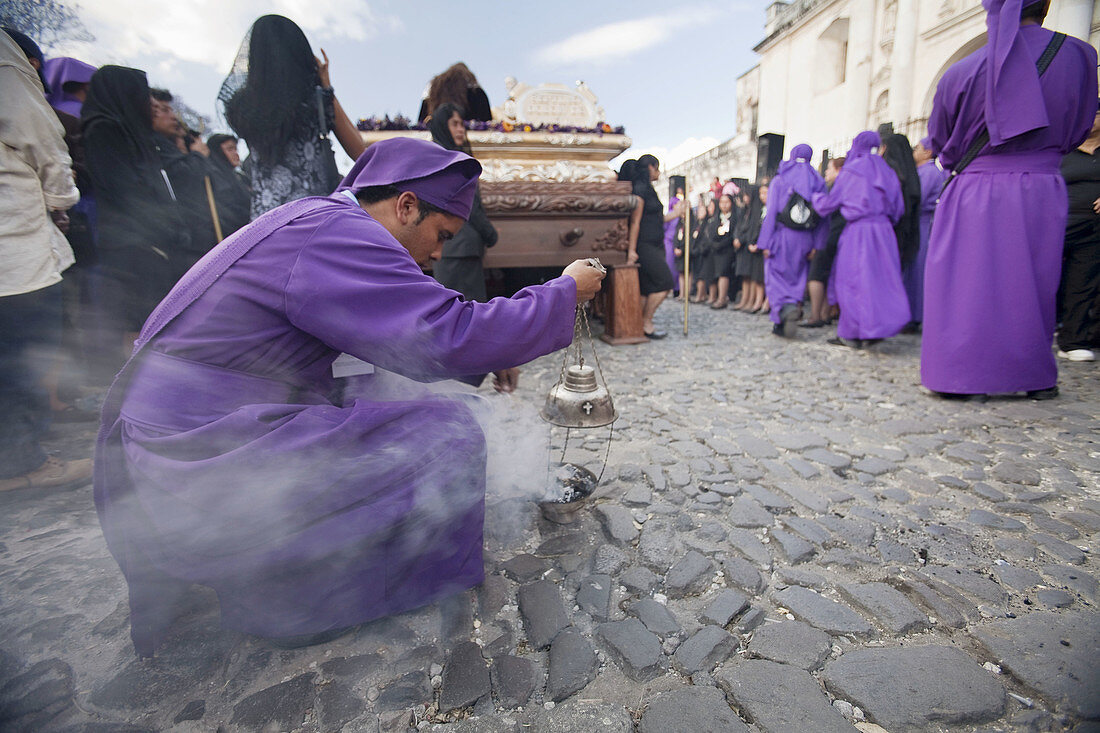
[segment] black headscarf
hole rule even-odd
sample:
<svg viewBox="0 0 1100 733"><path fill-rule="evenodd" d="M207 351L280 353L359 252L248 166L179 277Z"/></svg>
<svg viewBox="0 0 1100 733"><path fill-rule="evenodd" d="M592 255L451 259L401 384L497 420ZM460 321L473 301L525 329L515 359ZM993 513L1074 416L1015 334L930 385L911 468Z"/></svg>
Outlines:
<svg viewBox="0 0 1100 733"><path fill-rule="evenodd" d="M920 182L910 143L906 136L898 133L888 133L882 137L884 159L898 176L901 185L905 209L902 217L895 226L901 262L904 266L912 261L918 252L920 244L920 232L919 225L921 190Z"/></svg>
<svg viewBox="0 0 1100 733"><path fill-rule="evenodd" d="M86 138L90 129L102 124L118 125L126 135L130 148L138 160L150 162L159 168L158 154L154 143L151 122L150 91L145 72L137 69L108 65L97 70L90 80L85 101L81 113L81 126Z"/></svg>
<svg viewBox="0 0 1100 733"><path fill-rule="evenodd" d="M462 110L456 105L448 102L440 105L432 112L428 125L428 129L431 134L433 142L446 149L463 152L469 154L469 142L462 146L456 145L449 128L449 121L456 112L461 116Z"/></svg>
<svg viewBox="0 0 1100 733"><path fill-rule="evenodd" d="M279 15L265 15L255 21L244 41L233 70L219 93L219 100L223 102L226 120L232 128L262 159L275 160L281 155L288 141L292 139L318 115L315 100L320 82L313 52L302 30L291 20Z"/></svg>
<svg viewBox="0 0 1100 733"><path fill-rule="evenodd" d="M32 58L38 60L38 65L37 74L43 86L45 93L49 94L51 90L49 85L45 79L43 71L45 62L44 57L40 48L32 39L19 31L4 25L3 29L20 48L28 59Z"/></svg>

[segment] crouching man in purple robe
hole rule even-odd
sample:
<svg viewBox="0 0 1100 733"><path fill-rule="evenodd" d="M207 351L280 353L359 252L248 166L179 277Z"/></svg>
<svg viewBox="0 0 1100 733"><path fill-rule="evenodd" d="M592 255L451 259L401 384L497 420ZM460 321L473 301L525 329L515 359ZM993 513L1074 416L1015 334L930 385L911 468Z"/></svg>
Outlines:
<svg viewBox="0 0 1100 733"><path fill-rule="evenodd" d="M421 382L508 369L571 343L575 306L597 293L603 275L581 260L555 280L488 303L469 302L423 273L420 267L468 217L481 166L469 156L420 140L380 141L363 153L334 195L298 200L271 211L220 244L189 271L151 315L105 402L96 452L95 498L104 535L128 582L133 643L140 656L151 656L172 621L176 604L193 582L216 590L225 627L284 641L316 640L336 630L435 601L481 582L486 450L484 435L466 403L440 395L389 401L336 399L331 365L341 352Z"/></svg>
<svg viewBox="0 0 1100 733"><path fill-rule="evenodd" d="M1063 36L1060 48L1050 45L1055 34L1041 27L1050 0L982 0L987 11L988 45L950 67L938 84L929 123L931 142L945 168L959 174L944 187L933 221L926 262L921 372L923 385L942 396L962 398L990 393L1026 392L1036 400L1057 396L1057 369L1052 349L1056 304L1068 203L1065 184L1059 172L1061 158L1088 136L1097 105L1096 50L1083 41ZM969 148L988 131L988 141L960 174ZM1050 47L1055 52L1041 78L1036 63Z"/></svg>
<svg viewBox="0 0 1100 733"><path fill-rule="evenodd" d="M873 151L882 146L878 132L864 130L855 137L844 164L831 191L815 193L811 201L814 210L824 217L838 210L847 222L838 242L837 254L831 275L840 309L836 338L828 343L860 348L897 334L910 321L910 312L902 281L900 260L894 226L905 211L899 178L885 161Z"/></svg>

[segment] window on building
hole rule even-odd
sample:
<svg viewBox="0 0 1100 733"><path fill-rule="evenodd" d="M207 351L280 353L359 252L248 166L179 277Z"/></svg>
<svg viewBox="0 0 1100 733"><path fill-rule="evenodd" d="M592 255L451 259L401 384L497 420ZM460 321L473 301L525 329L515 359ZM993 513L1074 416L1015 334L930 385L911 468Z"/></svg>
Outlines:
<svg viewBox="0 0 1100 733"><path fill-rule="evenodd" d="M818 38L815 63L815 92L824 92L845 82L848 47L849 27L849 18L838 18L832 22Z"/></svg>

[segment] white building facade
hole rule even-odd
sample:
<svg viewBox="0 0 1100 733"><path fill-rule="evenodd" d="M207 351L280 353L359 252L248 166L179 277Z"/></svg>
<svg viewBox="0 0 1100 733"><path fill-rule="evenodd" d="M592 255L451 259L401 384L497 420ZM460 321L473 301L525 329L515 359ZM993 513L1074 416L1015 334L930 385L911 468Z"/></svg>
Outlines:
<svg viewBox="0 0 1100 733"><path fill-rule="evenodd" d="M925 135L937 82L952 64L986 44L985 12L977 0L779 0L767 7L764 38L754 49L760 56L759 64L738 79L737 131L733 137L697 159L677 166L673 172L706 168L707 182L714 176L755 178L757 136L766 133L785 135L785 152L802 141L814 147L816 162L827 149L832 157L844 154L857 133L888 122L915 142ZM1100 36L1100 4L1094 0L1054 0L1044 26L1084 39L1096 46Z"/></svg>

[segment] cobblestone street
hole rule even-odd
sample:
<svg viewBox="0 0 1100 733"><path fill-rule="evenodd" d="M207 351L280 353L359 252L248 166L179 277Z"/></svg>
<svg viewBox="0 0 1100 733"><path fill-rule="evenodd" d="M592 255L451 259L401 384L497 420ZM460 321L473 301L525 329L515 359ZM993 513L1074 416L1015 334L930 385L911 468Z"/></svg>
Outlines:
<svg viewBox="0 0 1100 733"><path fill-rule="evenodd" d="M834 329L803 330L793 343L773 336L767 318L692 306L690 337L681 335L682 304L668 303L656 319L669 338L637 346L596 346L619 413L604 481L573 525L542 520L533 501L490 501L486 522L486 583L445 603L374 622L328 644L287 651L257 637L219 629L216 596L196 587L187 610L154 660L136 660L130 643L125 584L100 532L90 488L0 494L0 729L13 731L272 730L404 732L637 731L1093 731L1100 730L1100 559L1100 372L1096 364L1060 363L1060 398L1042 403L1009 396L984 403L942 401L919 387L919 336L901 336L862 352L826 344ZM536 411L558 375L560 354L525 367L516 397ZM67 458L91 456L95 426L56 425L47 447ZM580 448L598 466L606 431L593 430Z"/></svg>

